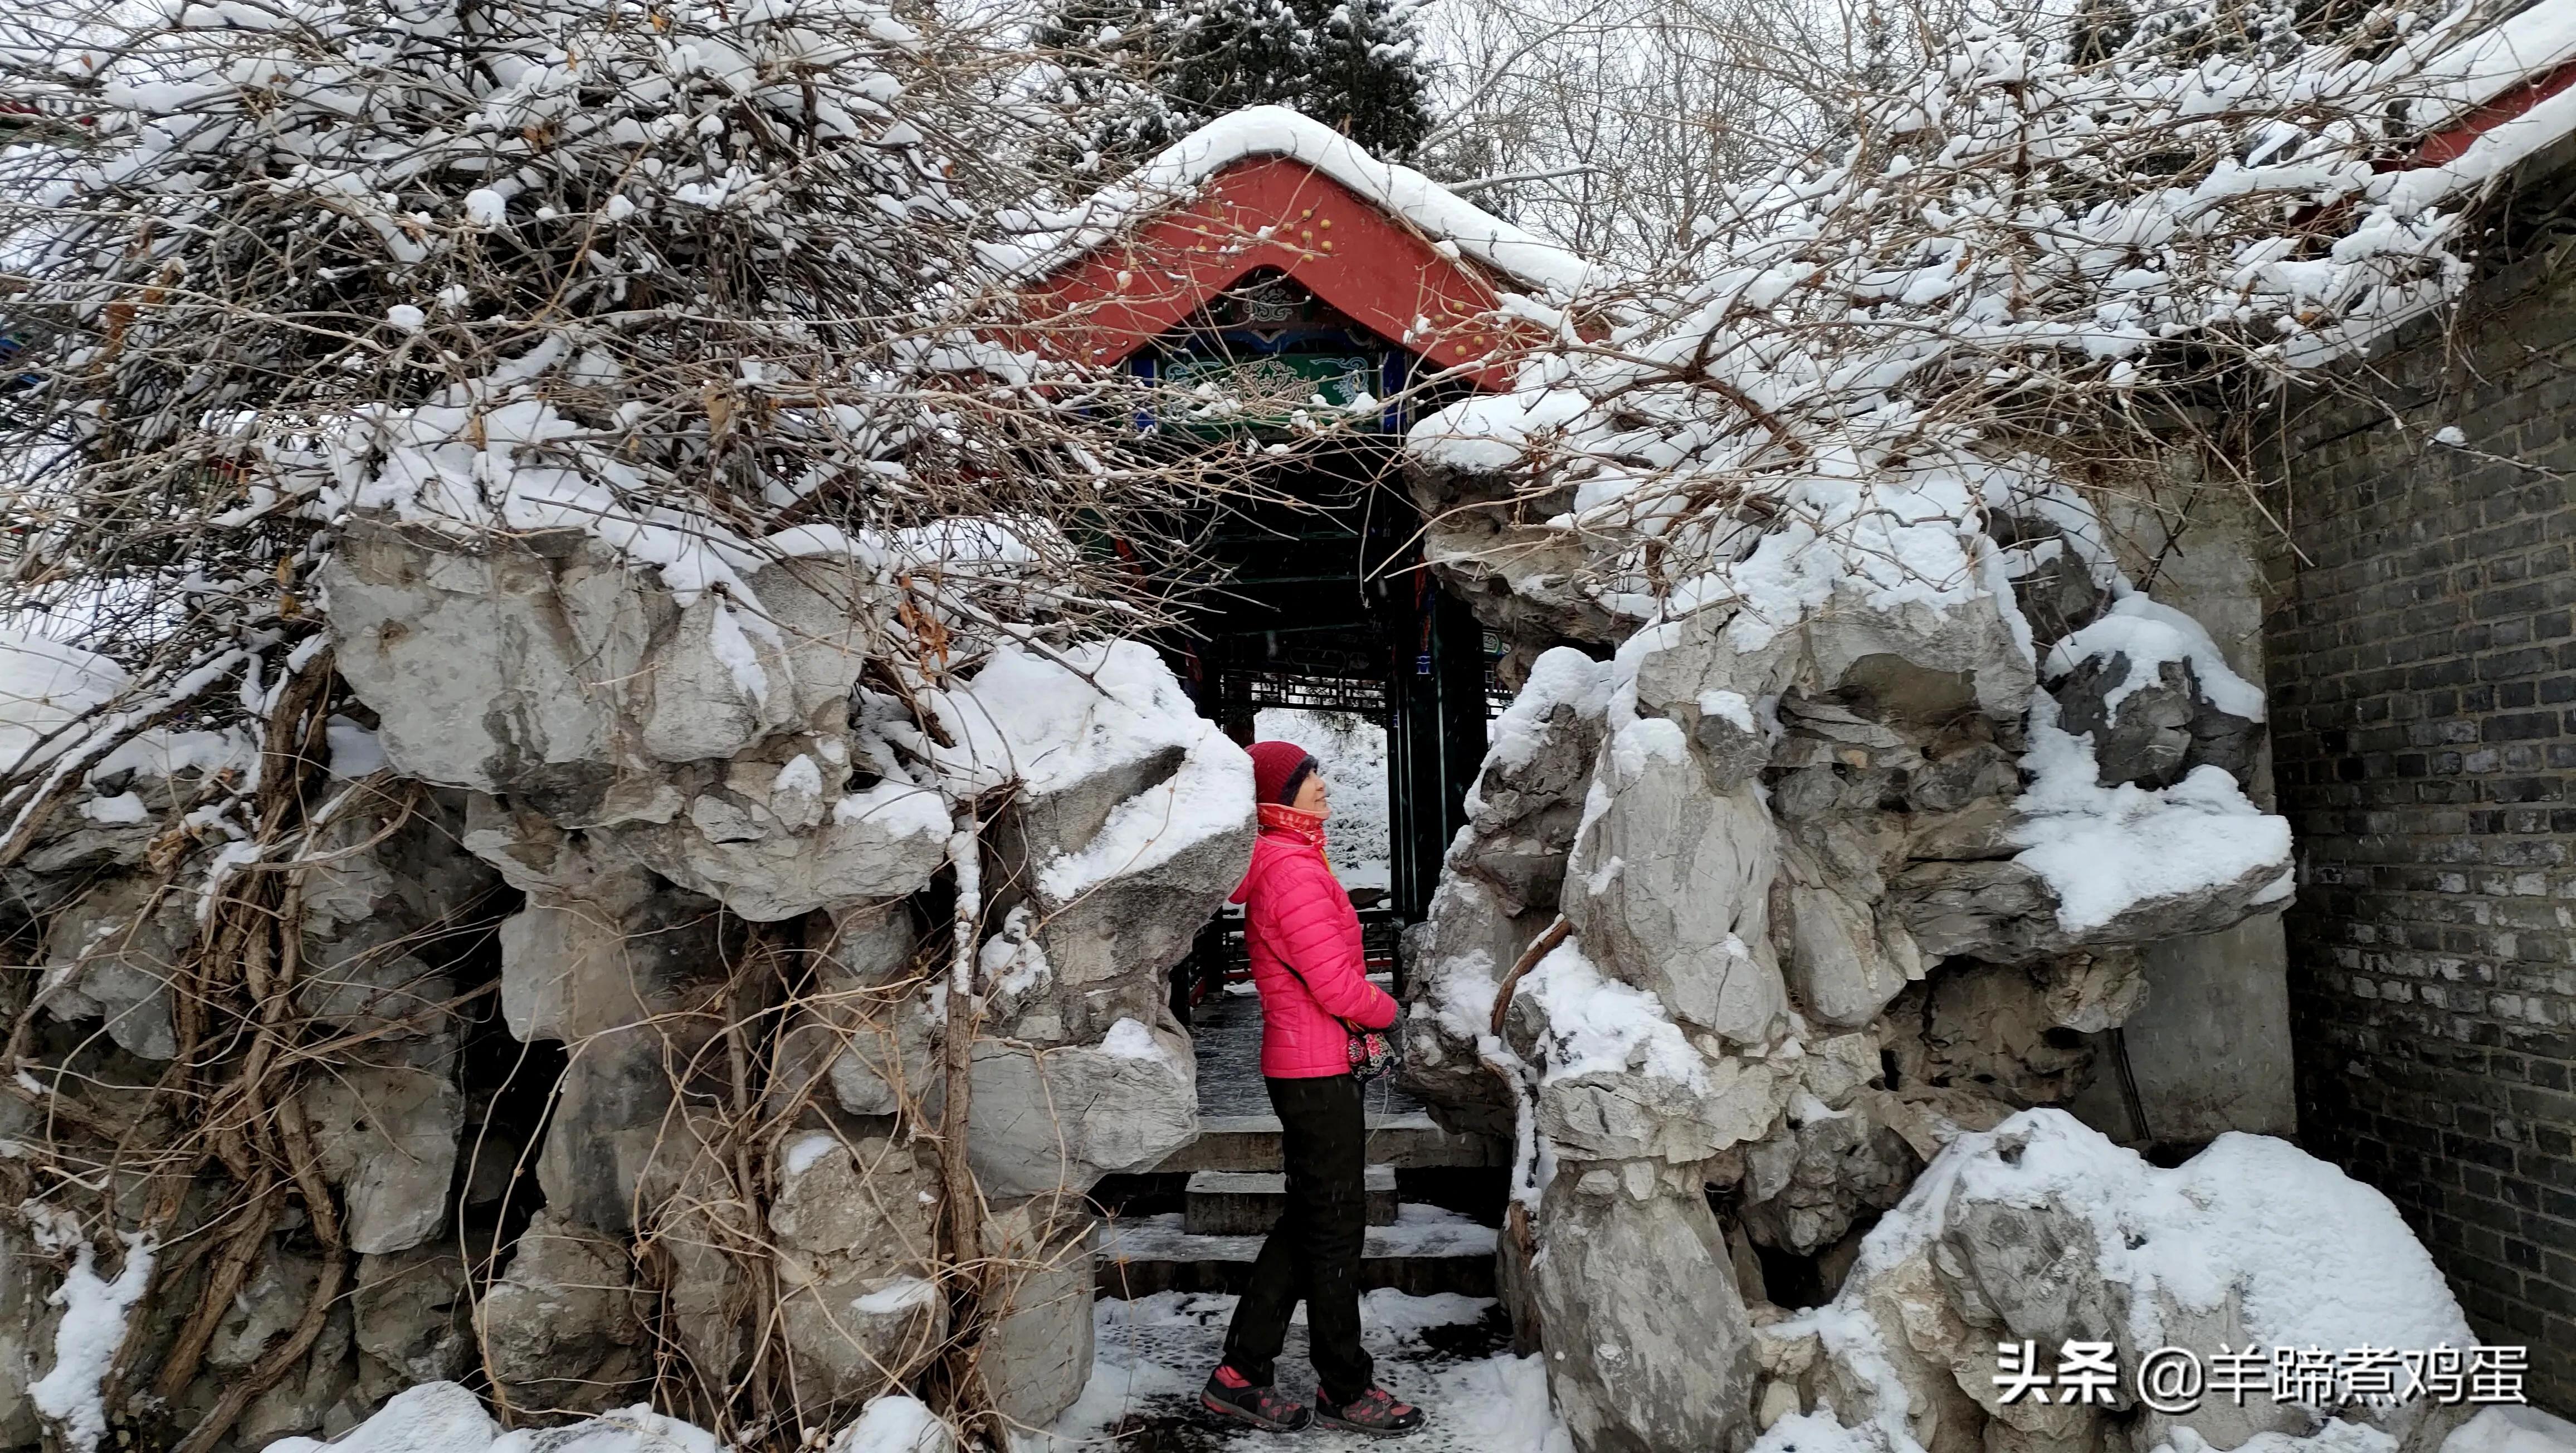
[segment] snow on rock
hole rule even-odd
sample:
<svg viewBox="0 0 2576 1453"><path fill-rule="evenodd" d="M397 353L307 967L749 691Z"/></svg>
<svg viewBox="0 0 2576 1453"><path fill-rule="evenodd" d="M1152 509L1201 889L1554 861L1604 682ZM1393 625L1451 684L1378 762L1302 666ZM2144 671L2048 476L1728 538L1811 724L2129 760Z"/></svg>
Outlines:
<svg viewBox="0 0 2576 1453"><path fill-rule="evenodd" d="M76 1249L74 1263L48 1301L63 1309L54 1335L53 1364L43 1377L28 1387L30 1403L54 1426L63 1446L75 1453L94 1453L107 1430L107 1412L101 1400L102 1385L126 1333L127 1315L148 1286L156 1249L148 1236L126 1235L123 1266L112 1281L95 1272L94 1250L85 1240Z"/></svg>
<svg viewBox="0 0 2576 1453"><path fill-rule="evenodd" d="M2033 780L2016 805L2022 816L2010 839L2023 847L2013 860L2042 877L2057 898L2057 921L2069 935L2088 936L2218 889L2243 910L2282 903L2292 891L2291 840L2286 819L2256 810L2225 771L2204 764L2173 787L2151 792L2133 785L2101 787L2088 739L2070 736L2053 724L2054 706L2041 697L2033 702L2029 751L2022 764Z"/></svg>
<svg viewBox="0 0 2576 1453"><path fill-rule="evenodd" d="M1104 1037L1100 1047L1103 1052L1114 1057L1136 1059L1161 1058L1165 1052L1163 1046L1143 1024L1132 1018L1122 1018L1115 1023Z"/></svg>
<svg viewBox="0 0 2576 1453"><path fill-rule="evenodd" d="M1834 1447L1916 1453L1934 1408L1944 1440L1994 1420L1999 1434L2037 1440L2035 1447L2082 1448L2098 1435L2099 1409L2000 1402L1993 1385L1996 1341L2112 1341L2122 1369L2155 1347L2385 1347L2468 1346L2474 1338L2439 1272L2385 1197L2278 1139L2228 1133L2180 1167L2161 1170L2059 1111L2039 1108L1953 1139L1861 1243L1856 1263L1831 1304L1764 1329L1763 1365L1805 1389L1806 1415L1776 1425L1757 1446L1771 1453ZM2390 1453L2438 1409L2423 1401L2388 1408L2210 1400L2185 1415L2145 1413L2134 1433L2139 1445L2187 1453L2256 1446L2277 1453ZM2349 1421L2312 1432L2329 1411Z"/></svg>
<svg viewBox="0 0 2576 1453"><path fill-rule="evenodd" d="M1604 977L1571 940L1544 956L1520 984L1519 998L1544 1016L1541 1084L1587 1074L1632 1070L1697 1088L1705 1084L1703 1062L1653 995Z"/></svg>
<svg viewBox="0 0 2576 1453"><path fill-rule="evenodd" d="M1490 726L1486 769L1503 773L1528 766L1545 746L1548 724L1562 707L1585 719L1598 719L1606 712L1614 677L1603 665L1579 650L1558 646L1539 655L1532 664L1522 687Z"/></svg>
<svg viewBox="0 0 2576 1453"><path fill-rule="evenodd" d="M265 1453L318 1453L326 1447L336 1453L491 1453L503 1432L471 1390L452 1382L429 1382L402 1390L359 1426L328 1443L300 1436L271 1443Z"/></svg>
<svg viewBox="0 0 2576 1453"><path fill-rule="evenodd" d="M1005 645L964 690L948 694L941 714L959 741L939 757L958 780L1017 780L1035 812L1071 810L1050 801L1064 794L1098 790L1103 783L1137 783L1079 845L1067 844L1037 866L1041 891L1051 902L1068 902L1112 877L1149 872L1214 838L1240 833L1250 814L1249 759L1194 709L1176 679L1149 645L1125 640L1078 648L1059 663L1025 649Z"/></svg>
<svg viewBox="0 0 2576 1453"><path fill-rule="evenodd" d="M1867 1238L1854 1276L1868 1278L1943 1237L1973 1247L1986 1232L1983 1217L2001 1208L2042 1208L2081 1234L2091 1267L2084 1273L2120 1290L2100 1308L2117 1320L2090 1333L2151 1349L2188 1330L2180 1319L2228 1306L2246 1335L2267 1346L2467 1346L2475 1339L2438 1269L2385 1196L2278 1138L2227 1132L2178 1168L2160 1169L2059 1110L2026 1111L1985 1132L1963 1136L1930 1165L1907 1197ZM2037 1303L2041 1288L2015 1278L1996 1285L2024 1287ZM2010 1320L2020 1307L1997 1307Z"/></svg>
<svg viewBox="0 0 2576 1453"><path fill-rule="evenodd" d="M2249 720L2263 720L2266 705L2262 690L2233 673L2203 627L2188 615L2135 592L2115 602L2107 613L2053 645L2042 667L2043 675L2055 680L2085 661L2116 656L2127 661L2126 673L2106 694L2104 706L2112 712L2139 690L2155 682L2158 667L2171 661L2190 665L2201 695L2221 710Z"/></svg>
<svg viewBox="0 0 2576 1453"><path fill-rule="evenodd" d="M269 1453L521 1453L722 1453L727 1446L705 1430L638 1404L559 1427L503 1432L474 1393L454 1382L429 1382L403 1390L356 1427L330 1442L295 1436L268 1444ZM828 1443L829 1453L950 1453L956 1443L947 1428L922 1402L908 1396L890 1395L875 1399Z"/></svg>
<svg viewBox="0 0 2576 1453"><path fill-rule="evenodd" d="M58 733L90 711L110 701L129 686L128 673L114 661L85 649L17 630L0 630L0 771L14 771L27 764L30 752L48 755L61 748Z"/></svg>
<svg viewBox="0 0 2576 1453"><path fill-rule="evenodd" d="M1236 886L1249 859L1253 826L1251 762L1213 723L1199 716L1168 666L1150 646L1123 640L1087 644L1050 656L1005 644L966 686L938 698L937 709L956 746L937 749L936 759L951 780L969 784L1017 781L1001 835L1009 882L1026 885L1032 910L1024 931L1045 962L1053 990L1014 1008L1017 1036L1038 1043L1091 1042L1122 1017L1157 1025L1167 998L1163 974L1189 950L1198 928Z"/></svg>
<svg viewBox="0 0 2576 1453"><path fill-rule="evenodd" d="M828 1453L948 1453L956 1446L953 1432L922 1403L910 1396L888 1395L872 1401L857 1421L840 1432L829 1445Z"/></svg>
<svg viewBox="0 0 2576 1453"><path fill-rule="evenodd" d="M2489 1406L2481 1409L2445 1440L2440 1453L2569 1453L2576 1448L2576 1423L2535 1408L2524 1406Z"/></svg>

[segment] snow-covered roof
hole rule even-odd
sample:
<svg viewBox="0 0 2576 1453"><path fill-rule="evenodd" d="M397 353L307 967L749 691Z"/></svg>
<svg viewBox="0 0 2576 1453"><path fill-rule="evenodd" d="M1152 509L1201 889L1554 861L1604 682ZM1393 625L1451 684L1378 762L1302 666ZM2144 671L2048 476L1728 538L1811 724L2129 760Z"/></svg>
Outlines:
<svg viewBox="0 0 2576 1453"><path fill-rule="evenodd" d="M2418 164L2390 184L2389 197L2402 208L2428 206L2445 197L2484 185L2576 130L2576 70L2576 0L2545 0L2461 42L2429 63L2422 77L2424 97L2415 104L2414 118L2430 135Z"/></svg>
<svg viewBox="0 0 2576 1453"><path fill-rule="evenodd" d="M1063 212L1023 215L1028 230L1018 242L988 245L986 255L1016 280L1033 280L1057 272L1114 238L1139 220L1163 212L1236 164L1265 157L1287 158L1306 165L1423 234L1433 245L1447 247L1537 291L1569 296L1603 280L1594 266L1576 254L1476 206L1415 170L1382 160L1328 126L1282 106L1258 106L1221 117L1178 141L1121 181Z"/></svg>
<svg viewBox="0 0 2576 1453"><path fill-rule="evenodd" d="M2541 0L2436 55L2412 81L2411 121L2426 135L2411 166L2384 174L2372 188L2372 199L2403 215L2477 193L2554 144L2576 134L2576 0ZM2292 341L2283 356L2295 366L2315 368L2358 353L2432 310L2440 298L2429 295L2415 304Z"/></svg>
<svg viewBox="0 0 2576 1453"><path fill-rule="evenodd" d="M2423 72L2423 95L2415 107L2416 120L2429 131L2460 114L2489 102L2521 82L2576 59L2576 4L2566 0L2544 0L2470 37L2434 58Z"/></svg>

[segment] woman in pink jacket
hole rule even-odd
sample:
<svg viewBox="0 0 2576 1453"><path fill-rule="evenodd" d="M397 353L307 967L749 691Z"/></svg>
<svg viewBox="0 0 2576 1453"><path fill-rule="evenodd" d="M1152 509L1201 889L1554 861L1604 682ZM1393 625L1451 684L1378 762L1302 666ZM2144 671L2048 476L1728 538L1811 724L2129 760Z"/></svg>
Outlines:
<svg viewBox="0 0 2576 1453"><path fill-rule="evenodd" d="M1423 1425L1423 1413L1374 1385L1372 1358L1361 1346L1357 1277L1366 1232L1365 1133L1361 1087L1349 1064L1349 1028L1389 1029L1399 1013L1393 998L1367 981L1357 913L1324 858L1324 825L1330 807L1318 763L1304 748L1267 740L1251 746L1260 823L1251 864L1233 899L1245 907L1246 938L1264 1020L1261 1067L1282 1131L1287 1206L1260 1252L1229 1329L1222 1361L1203 1391L1204 1406L1271 1431L1296 1430L1314 1421L1374 1434L1405 1434ZM1295 1305L1305 1302L1318 1387L1312 1412L1274 1387L1274 1367Z"/></svg>

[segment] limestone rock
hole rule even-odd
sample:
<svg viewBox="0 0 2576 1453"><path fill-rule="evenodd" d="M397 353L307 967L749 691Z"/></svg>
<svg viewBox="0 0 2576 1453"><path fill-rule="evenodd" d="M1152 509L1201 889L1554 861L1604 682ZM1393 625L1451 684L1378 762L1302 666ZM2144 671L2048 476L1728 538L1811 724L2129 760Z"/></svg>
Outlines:
<svg viewBox="0 0 2576 1453"><path fill-rule="evenodd" d="M780 922L819 909L849 909L899 899L919 890L944 863L950 820L936 793L891 779L859 792L842 795L837 779L823 777L812 755L799 754L787 766L803 762L823 787L813 792L784 790L778 784L792 775L787 769L735 767L725 782L691 797L685 810L669 822L632 824L600 829L594 835L604 850L714 899L752 922ZM797 770L793 780L801 785L808 771Z"/></svg>
<svg viewBox="0 0 2576 1453"><path fill-rule="evenodd" d="M466 542L428 529L358 518L348 522L322 573L339 672L383 721L381 740L391 762L409 777L518 797L566 825L585 825L676 808L652 790L660 785L629 715L631 684L644 678L654 637L670 630L679 613L664 591L640 589L636 573L586 532L567 528Z"/></svg>
<svg viewBox="0 0 2576 1453"><path fill-rule="evenodd" d="M1403 1021L1402 1079L1452 1131L1512 1135L1518 1118L1519 1090L1490 1064L1482 1046L1492 1038L1493 1002L1501 980L1553 923L1603 735L1611 670L1578 651L1560 646L1537 655L1515 700L1493 727L1493 742L1466 801L1468 823L1451 847L1425 922L1408 931L1404 947L1409 1011Z"/></svg>
<svg viewBox="0 0 2576 1453"><path fill-rule="evenodd" d="M1991 1131L1961 1135L1873 1236L1834 1305L1867 1320L1869 1338L1830 1337L1808 1379L1838 1421L1853 1428L1886 1414L1877 1393L1889 1369L1905 1389L1910 1435L1934 1453L1979 1453L1998 1448L2084 1453L2109 1435L2100 1410L2090 1406L2002 1404L1994 1384L1994 1343L2026 1339L2048 1349L2069 1338L2114 1343L2114 1364L2128 1370L2152 1346L2427 1345L2464 1336L2466 1325L2440 1276L2387 1201L2279 1140L2227 1135L2180 1168L2158 1170L2058 1111L2018 1113ZM2329 1408L2220 1396L2179 1417L2139 1411L2135 1437L2161 1445L2241 1446L2261 1432L2305 1433ZM2439 1436L2438 1411L2422 1400L2393 1408L2344 1404L2335 1415L2380 1427L2405 1447L2426 1448Z"/></svg>
<svg viewBox="0 0 2576 1453"><path fill-rule="evenodd" d="M411 1386L465 1377L477 1358L472 1321L472 1299L463 1264L453 1251L423 1247L403 1252L360 1256L351 1300L356 1348L361 1355L358 1391L370 1402Z"/></svg>
<svg viewBox="0 0 2576 1453"><path fill-rule="evenodd" d="M187 894L163 889L145 874L110 877L56 913L44 942L47 988L43 1000L54 1017L65 1019L103 1017L106 1034L117 1046L145 1060L167 1060L177 1053L169 983L197 929Z"/></svg>
<svg viewBox="0 0 2576 1453"><path fill-rule="evenodd" d="M527 818L478 814L466 843L531 894L525 907L500 925L502 1010L515 1038L560 1040L576 1050L564 1074L536 1169L550 1206L571 1223L603 1232L629 1229L638 1185L664 1145L675 1076L694 1063L703 1075L713 1070L693 1055L717 1023L710 997L720 993L733 940L715 903L670 888L592 851L585 838Z"/></svg>
<svg viewBox="0 0 2576 1453"><path fill-rule="evenodd" d="M1964 962L1942 970L1900 996L1890 1008L1887 1046L1901 1077L1900 1088L1918 1085L1966 1090L2019 1107L2062 1102L2072 1097L2092 1073L2092 1051L2086 1036L2055 1024L2044 1004L2046 988L2023 967Z"/></svg>
<svg viewBox="0 0 2576 1453"><path fill-rule="evenodd" d="M1423 556L1446 588L1466 601L1484 625L1517 640L1615 643L1631 625L1583 587L1589 564L1583 543L1566 532L1539 527L1539 522L1571 505L1571 489L1534 499L1522 498L1521 481L1426 465L1419 457L1408 459L1408 484L1423 518Z"/></svg>
<svg viewBox="0 0 2576 1453"><path fill-rule="evenodd" d="M1228 899L1249 863L1255 826L1249 757L1195 708L1161 657L1140 643L1120 640L1079 656L1090 679L1028 652L1001 651L950 709L961 718L959 751L980 774L1006 763L1021 785L992 832L987 881L1025 890L1025 945L1016 967L1023 980L1046 979L1045 993L1023 988L1018 1037L1041 1042L1094 1042L1121 1019L1150 1020L1168 1000L1168 970L1190 951L1201 925Z"/></svg>
<svg viewBox="0 0 2576 1453"><path fill-rule="evenodd" d="M1558 1175L1541 1206L1540 1251L1534 1267L1537 1297L1545 1320L1550 1392L1578 1447L1589 1453L1663 1453L1664 1449L1738 1449L1749 1437L1755 1379L1753 1330L1718 1226L1703 1197L1659 1194L1633 1199L1610 1172Z"/></svg>
<svg viewBox="0 0 2576 1453"><path fill-rule="evenodd" d="M799 1008L800 1019L788 1032L781 1073L773 1078L773 1095L793 1098L819 1080L842 1109L861 1115L897 1114L908 1095L922 1095L936 1083L937 1030L923 990L893 987L933 969L915 959L922 940L909 909L897 904L837 914L808 936L816 967L816 989Z"/></svg>
<svg viewBox="0 0 2576 1453"><path fill-rule="evenodd" d="M519 1239L505 1272L484 1297L477 1314L489 1374L516 1407L591 1411L632 1402L651 1371L643 1297L634 1289L628 1256L622 1244L566 1223L553 1209L541 1210Z"/></svg>
<svg viewBox="0 0 2576 1453"><path fill-rule="evenodd" d="M768 1226L778 1242L784 1335L801 1384L824 1402L855 1404L883 1390L937 1346L946 1326L946 1301L928 1278L934 1266L935 1169L910 1149L884 1137L849 1138L817 1130L792 1139L782 1152Z"/></svg>
<svg viewBox="0 0 2576 1453"><path fill-rule="evenodd" d="M1043 1198L994 1211L984 1226L988 1255L995 1258L986 1293L986 1307L999 1312L985 1333L981 1366L996 1409L1018 1427L1043 1427L1077 1399L1092 1375L1094 1359L1092 1217L1076 1203Z"/></svg>
<svg viewBox="0 0 2576 1453"><path fill-rule="evenodd" d="M446 1074L409 1067L343 1064L309 1082L301 1106L313 1128L313 1143L324 1173L346 1188L345 1231L350 1249L365 1255L405 1251L436 1235L451 1211L448 1197L464 1122L464 1098Z"/></svg>
<svg viewBox="0 0 2576 1453"><path fill-rule="evenodd" d="M1811 698L1846 692L1869 705L1871 715L1929 721L1970 709L2001 721L2017 721L2037 683L2034 667L2003 612L1987 597L1941 609L1922 602L1881 603L1864 586L1846 581L1816 610L1794 622L1774 622L1747 610L1703 609L1622 648L1635 659L1638 710L1677 720L1707 692L1729 691L1750 702L1796 692Z"/></svg>
<svg viewBox="0 0 2576 1453"><path fill-rule="evenodd" d="M2132 664L2126 653L2114 652L2077 663L2050 691L2060 707L2060 727L2072 734L2091 734L2101 786L2133 783L2150 789L2171 786L2201 764L2217 765L2242 782L2247 780L2264 731L2261 723L2223 710L2207 700L2190 661L2163 661L2156 664L2153 683L2128 690L2114 705L2110 698L2131 680Z"/></svg>
<svg viewBox="0 0 2576 1453"><path fill-rule="evenodd" d="M1432 1114L1453 1131L1512 1135L1520 1096L1514 1084L1488 1066L1479 1043L1491 1037L1493 1002L1500 980L1553 917L1553 913L1509 914L1483 878L1453 871L1442 876L1425 922L1407 931L1405 942L1407 1010L1401 1022L1404 1049L1398 1076L1408 1090L1424 1099Z"/></svg>
<svg viewBox="0 0 2576 1453"><path fill-rule="evenodd" d="M1522 690L1493 728L1494 742L1466 799L1467 833L1450 851L1447 867L1482 880L1510 917L1552 910L1561 896L1566 856L1573 845L1603 735L1610 667L1569 648L1556 648L1538 657Z"/></svg>
<svg viewBox="0 0 2576 1453"><path fill-rule="evenodd" d="M1013 1197L1086 1190L1104 1174L1147 1170L1198 1135L1195 1062L1187 1039L1164 1014L1154 1028L1132 1019L1113 1026L1103 1043L1034 1050L984 1040L974 1047L971 1071L970 1161L987 1195Z"/></svg>
<svg viewBox="0 0 2576 1453"><path fill-rule="evenodd" d="M1820 1252L1842 1238L1861 1214L1895 1205L1919 1166L1902 1137L1859 1112L1804 1113L1793 1108L1782 1132L1746 1148L1747 1175L1740 1189L1743 1222L1759 1243L1805 1256Z"/></svg>
<svg viewBox="0 0 2576 1453"><path fill-rule="evenodd" d="M319 1260L284 1237L272 1237L259 1253L208 1344L204 1358L210 1367L228 1370L246 1368L256 1362L263 1350L300 1320L321 1272Z"/></svg>
<svg viewBox="0 0 2576 1453"><path fill-rule="evenodd" d="M648 704L635 724L638 743L653 759L673 763L730 758L764 736L797 724L793 675L776 640L744 628L731 603L710 592L679 608L678 617L654 644Z"/></svg>
<svg viewBox="0 0 2576 1453"><path fill-rule="evenodd" d="M1604 750L1596 791L1605 799L1572 848L1562 907L1595 962L1613 977L1655 994L1671 1017L1742 1043L1767 1042L1783 1025L1789 1007L1767 928L1768 896L1777 863L1770 817L1749 784L1724 794L1712 790L1678 725L1649 718L1621 727Z"/></svg>
<svg viewBox="0 0 2576 1453"><path fill-rule="evenodd" d="M58 1315L45 1302L51 1287L26 1233L13 1224L0 1224L0 1446L23 1447L36 1445L42 1435L41 1421L27 1390L50 1369Z"/></svg>
<svg viewBox="0 0 2576 1453"><path fill-rule="evenodd" d="M473 921L500 885L495 870L458 845L468 815L462 794L443 789L368 786L324 827L300 886L305 928L296 997L300 1009L349 1033L377 1035L378 1042L405 1046L423 1065L443 1058L461 1030L455 1016L440 1007L455 994L453 948L435 941L441 926Z"/></svg>
<svg viewBox="0 0 2576 1453"><path fill-rule="evenodd" d="M1586 1073L1546 1082L1538 1093L1537 1127L1567 1156L1600 1161L1660 1160L1679 1165L1705 1161L1731 1146L1757 1138L1778 1117L1794 1087L1793 1072L1765 1062L1726 1057L1712 1061L1701 1085L1641 1073Z"/></svg>
<svg viewBox="0 0 2576 1453"><path fill-rule="evenodd" d="M1824 1025L1849 1028L1868 1024L1907 983L1923 977L1923 958L1911 935L1893 915L1841 890L1842 879L1830 875L1794 833L1782 835L1780 872L1773 885L1773 931L1786 984L1801 1014Z"/></svg>
<svg viewBox="0 0 2576 1453"><path fill-rule="evenodd" d="M233 1432L244 1446L258 1447L288 1435L320 1430L329 1411L342 1400L354 1382L354 1368L350 1357L351 1313L346 1304L331 1308L318 1337L302 1359L256 1397L243 1410Z"/></svg>

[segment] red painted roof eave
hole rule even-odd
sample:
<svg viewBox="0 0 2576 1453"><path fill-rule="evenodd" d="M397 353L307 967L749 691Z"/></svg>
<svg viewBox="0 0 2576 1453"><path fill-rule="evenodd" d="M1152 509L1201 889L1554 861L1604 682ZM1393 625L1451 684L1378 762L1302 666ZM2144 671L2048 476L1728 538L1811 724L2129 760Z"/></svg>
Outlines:
<svg viewBox="0 0 2576 1453"><path fill-rule="evenodd" d="M2468 112L2451 125L2424 138L2405 166L2441 166L2463 155L2481 136L2507 121L2523 115L2542 102L2576 85L2576 60L2571 60L2521 83L2500 96Z"/></svg>
<svg viewBox="0 0 2576 1453"><path fill-rule="evenodd" d="M1192 201L1169 209L1066 264L1023 295L1029 323L1013 341L1051 356L1103 365L1120 364L1252 271L1275 267L1377 335L1493 392L1511 386L1511 355L1541 338L1532 326L1499 318L1495 283L1462 259L1449 255L1415 228L1328 176L1288 157L1249 157L1210 178Z"/></svg>

